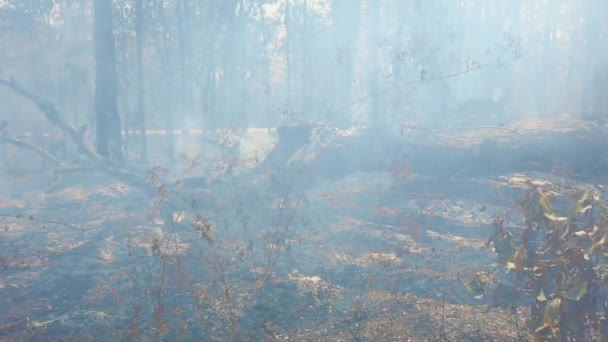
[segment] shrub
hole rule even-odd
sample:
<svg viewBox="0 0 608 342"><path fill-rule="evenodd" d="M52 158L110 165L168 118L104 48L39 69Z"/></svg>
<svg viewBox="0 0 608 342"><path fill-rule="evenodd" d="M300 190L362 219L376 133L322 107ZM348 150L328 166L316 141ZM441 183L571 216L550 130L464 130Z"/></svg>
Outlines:
<svg viewBox="0 0 608 342"><path fill-rule="evenodd" d="M476 296L488 299L495 306L516 308L521 305L530 305L528 326L539 340L565 340L573 339L578 341L598 339L605 340L608 336L608 325L606 319L607 299L608 213L608 205L602 197L602 192L596 188L568 190L566 195L529 183L529 190L516 202L520 208L519 223L509 225L514 222L513 218L505 215L497 216L494 223L495 229L488 242L492 245L496 254L499 267L493 274L484 271L475 273L465 284Z"/></svg>

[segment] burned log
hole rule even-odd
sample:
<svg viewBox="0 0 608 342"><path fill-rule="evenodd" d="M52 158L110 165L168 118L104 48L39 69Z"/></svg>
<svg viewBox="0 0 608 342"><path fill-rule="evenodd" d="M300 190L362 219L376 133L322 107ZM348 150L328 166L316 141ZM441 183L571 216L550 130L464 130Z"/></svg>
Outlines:
<svg viewBox="0 0 608 342"><path fill-rule="evenodd" d="M408 167L406 174L410 174L433 178L455 179L476 178L489 178L516 172L552 172L558 169L567 170L576 178L596 176L608 166L608 141L604 139L607 129L588 122L577 120L571 117L532 119L511 126L497 127L478 127L456 131L446 130L430 130L401 134L398 127L363 128L347 131L333 130L330 138L311 142L289 157L289 164L296 164L302 174L313 173L318 180L336 180L358 172L394 172L394 167Z"/></svg>
<svg viewBox="0 0 608 342"><path fill-rule="evenodd" d="M310 144L311 142L311 135L313 130L313 126L308 124L300 124L296 125L291 125L279 126L276 131L278 138L277 142L273 149L268 154L266 158L257 168L270 168L276 171L283 169L287 166L290 159L299 149Z"/></svg>

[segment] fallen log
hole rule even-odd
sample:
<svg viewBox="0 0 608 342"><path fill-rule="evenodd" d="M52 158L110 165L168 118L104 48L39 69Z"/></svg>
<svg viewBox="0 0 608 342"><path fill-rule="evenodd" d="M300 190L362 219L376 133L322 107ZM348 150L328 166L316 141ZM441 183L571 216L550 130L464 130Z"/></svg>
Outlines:
<svg viewBox="0 0 608 342"><path fill-rule="evenodd" d="M570 117L559 118L533 119L507 127L484 127L458 131L442 130L428 130L401 135L398 127L362 128L353 132L335 132L329 142L314 142L307 145L303 143L298 152L294 153L283 166L286 171L297 169L301 174L314 173L318 179L336 180L357 172L395 172L395 168L408 168L401 175L421 175L425 177L449 179L486 178L517 172L553 172L559 169L568 171L572 176L581 178L597 175L608 166L608 141L604 138L608 129Z"/></svg>

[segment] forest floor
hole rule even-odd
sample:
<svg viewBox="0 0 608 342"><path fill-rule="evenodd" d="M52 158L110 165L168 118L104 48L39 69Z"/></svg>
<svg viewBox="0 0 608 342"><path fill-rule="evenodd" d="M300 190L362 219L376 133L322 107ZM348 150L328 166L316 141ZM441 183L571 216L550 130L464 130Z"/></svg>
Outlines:
<svg viewBox="0 0 608 342"><path fill-rule="evenodd" d="M9 174L0 193L0 341L69 339L74 340L174 340L357 341L521 341L529 339L525 323L526 307L515 310L488 307L487 299L475 299L462 283L476 270L497 271L494 256L487 244L496 214L515 214L513 200L525 191L527 181L546 184L562 181L553 174L529 173L461 179L434 179L414 174L402 180L387 172L357 172L337 181L317 183L303 195L278 196L251 180L240 184L238 178L196 190L184 189L182 208L171 206L170 216L162 214L166 196L161 189L154 199L127 185L94 173L51 187L50 175ZM258 131L259 137L248 140L240 147L250 155L255 144L271 144L273 139ZM202 204L202 210L191 210L192 199Z"/></svg>

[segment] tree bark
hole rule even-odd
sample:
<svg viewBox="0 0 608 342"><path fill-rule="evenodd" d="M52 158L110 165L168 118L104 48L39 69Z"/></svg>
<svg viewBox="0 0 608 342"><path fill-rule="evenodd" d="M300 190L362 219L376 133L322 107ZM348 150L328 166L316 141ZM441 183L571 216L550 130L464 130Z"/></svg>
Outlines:
<svg viewBox="0 0 608 342"><path fill-rule="evenodd" d="M371 94L369 108L369 120L372 125L378 126L385 122L385 110L382 98L378 95L381 88L381 78L379 74L381 71L379 59L380 37L380 30L381 20L380 16L381 10L381 4L377 2L368 2L369 28L368 44L369 54L368 59L370 63L369 77L368 82L368 94Z"/></svg>
<svg viewBox="0 0 608 342"><path fill-rule="evenodd" d="M357 43L357 39L359 34L361 15L361 5L360 0L333 0L331 4L332 6L332 33L333 37L335 65L334 66L335 74L333 78L332 99L332 107L337 108L351 100L351 93L353 82L355 78L354 72Z"/></svg>
<svg viewBox="0 0 608 342"><path fill-rule="evenodd" d="M334 142L326 145L310 145L303 139L292 141L293 133L287 131L285 142L281 143L281 138L275 150L271 151L265 162L275 165L285 172L289 170L288 160L297 160L296 167L292 167L291 171L301 175L313 173L321 179L332 181L341 179L360 172L393 172L403 174L406 179L410 176L448 180L470 179L477 178L489 179L518 172L536 172L553 173L556 166L574 172L576 179L591 179L601 176L608 165L607 161L599 157L608 147L608 143L600 138L606 135L606 129L598 128L580 128L567 131L550 129L534 132L520 132L515 128L499 127L486 129L505 132L493 138L484 136L483 129L450 134L448 138L433 133L426 137L414 140L398 135L394 129L372 128L362 130L357 134L344 137L336 137ZM307 158L299 158L294 152L304 147L308 148ZM476 142L469 142L471 134L482 134ZM451 141L456 138L465 140L457 144ZM283 146L290 142L289 149ZM448 130L442 134L449 134Z"/></svg>
<svg viewBox="0 0 608 342"><path fill-rule="evenodd" d="M292 115L291 111L293 107L292 88L292 70L293 66L292 59L291 37L292 33L291 28L291 5L290 0L286 0L285 4L284 25L286 34L285 39L286 72L286 91L287 105L286 112L288 116Z"/></svg>
<svg viewBox="0 0 608 342"><path fill-rule="evenodd" d="M112 2L107 0L95 0L94 6L95 22L94 28L95 50L95 69L96 73L95 92L96 136L96 140L97 152L101 155L108 158L119 161L123 160L121 129L120 118L118 113L115 50L115 45L113 32L112 11Z"/></svg>
<svg viewBox="0 0 608 342"><path fill-rule="evenodd" d="M143 5L143 0L135 0L135 20L136 42L137 75L137 107L138 129L140 133L140 142L141 144L140 157L143 161L147 160L147 138L145 133L146 129L145 100L144 75L143 64L144 23L145 15Z"/></svg>
<svg viewBox="0 0 608 342"><path fill-rule="evenodd" d="M161 70L163 83L162 87L164 98L162 102L165 120L165 128L167 132L167 138L166 155L170 160L174 160L175 156L175 135L174 137L175 122L173 112L175 110L174 105L175 94L174 91L174 79L172 74L174 70L171 56L169 36L165 10L165 1L156 1L157 11L159 23L163 29L159 33L159 57L162 65Z"/></svg>

